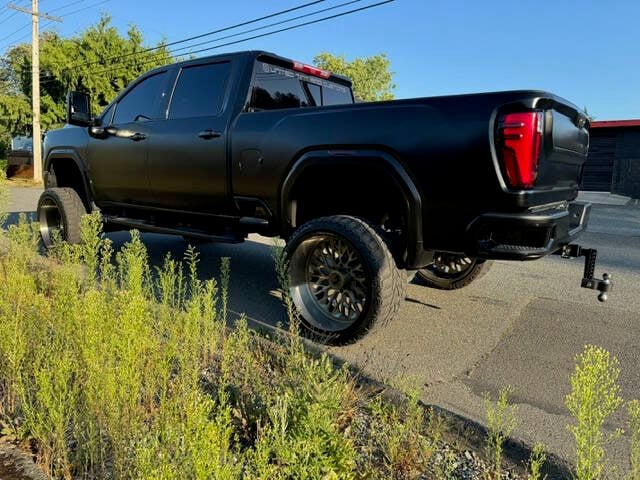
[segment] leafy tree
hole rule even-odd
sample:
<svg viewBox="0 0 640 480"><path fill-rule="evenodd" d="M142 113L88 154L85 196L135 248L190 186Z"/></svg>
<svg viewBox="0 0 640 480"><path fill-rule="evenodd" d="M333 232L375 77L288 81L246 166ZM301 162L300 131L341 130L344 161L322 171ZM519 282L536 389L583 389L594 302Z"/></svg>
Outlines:
<svg viewBox="0 0 640 480"><path fill-rule="evenodd" d="M368 57L358 58L351 61L346 60L344 55L337 56L324 52L314 57L314 63L320 68L349 77L353 82L354 95L358 100L369 101L390 100L394 98L393 90L397 87L393 82L394 73L390 71L391 62L384 53Z"/></svg>
<svg viewBox="0 0 640 480"><path fill-rule="evenodd" d="M148 52L141 33L135 26L131 26L125 36L121 36L116 28L112 26L110 17L106 14L97 23L78 35L65 39L53 32L44 32L41 37L40 49L41 91L41 122L44 131L61 126L65 119L65 97L69 90L85 91L91 95L93 112L97 113L113 99L127 84L149 69L169 63L173 60L163 41L152 50ZM26 131L31 123L31 52L28 43L11 48L0 62L0 131L4 130L13 133Z"/></svg>
<svg viewBox="0 0 640 480"><path fill-rule="evenodd" d="M13 85L11 75L11 70L8 65L8 59L3 57L0 61L0 159L5 158L11 139L11 133L21 132L25 125L29 123L31 118L31 106L29 102Z"/></svg>

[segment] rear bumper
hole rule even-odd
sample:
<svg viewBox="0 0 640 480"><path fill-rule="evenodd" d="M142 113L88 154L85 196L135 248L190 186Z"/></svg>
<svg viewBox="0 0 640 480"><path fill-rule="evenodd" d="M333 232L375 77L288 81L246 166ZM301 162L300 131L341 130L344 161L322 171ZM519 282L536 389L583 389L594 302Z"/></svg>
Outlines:
<svg viewBox="0 0 640 480"><path fill-rule="evenodd" d="M540 258L554 252L563 246L575 240L586 227L589 218L591 203L575 202L538 211L528 211L521 213L492 213L484 214L474 219L467 228L467 236L470 240L466 254L472 257L492 259L519 260L531 260Z"/></svg>

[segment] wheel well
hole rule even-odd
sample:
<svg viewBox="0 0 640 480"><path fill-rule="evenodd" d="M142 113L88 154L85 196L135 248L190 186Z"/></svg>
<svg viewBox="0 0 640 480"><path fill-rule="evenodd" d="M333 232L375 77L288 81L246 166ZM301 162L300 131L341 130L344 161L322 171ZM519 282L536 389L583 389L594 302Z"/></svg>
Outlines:
<svg viewBox="0 0 640 480"><path fill-rule="evenodd" d="M347 164L337 165L311 165L297 178L288 198L293 228L299 227L310 220L324 216L337 215L349 215L363 218L379 228L384 234L399 265L405 263L407 251L407 201L400 186L388 170L380 165L365 166L360 163L351 165Z"/></svg>
<svg viewBox="0 0 640 480"><path fill-rule="evenodd" d="M76 164L72 159L62 158L52 160L49 168L50 174L49 186L56 187L66 187L74 189L80 197L87 211L91 211L89 198L82 173Z"/></svg>

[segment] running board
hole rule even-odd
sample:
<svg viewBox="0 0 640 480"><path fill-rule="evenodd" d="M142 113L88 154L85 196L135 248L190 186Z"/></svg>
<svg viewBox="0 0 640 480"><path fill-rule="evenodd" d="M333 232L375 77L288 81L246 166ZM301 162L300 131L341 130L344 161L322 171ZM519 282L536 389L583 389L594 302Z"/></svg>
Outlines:
<svg viewBox="0 0 640 480"><path fill-rule="evenodd" d="M141 230L147 232L166 234L179 235L192 238L224 243L242 243L244 239L232 234L226 235L212 235L204 233L200 231L186 228L178 228L164 227L141 221L128 219L128 218L105 215L103 218L104 222Z"/></svg>

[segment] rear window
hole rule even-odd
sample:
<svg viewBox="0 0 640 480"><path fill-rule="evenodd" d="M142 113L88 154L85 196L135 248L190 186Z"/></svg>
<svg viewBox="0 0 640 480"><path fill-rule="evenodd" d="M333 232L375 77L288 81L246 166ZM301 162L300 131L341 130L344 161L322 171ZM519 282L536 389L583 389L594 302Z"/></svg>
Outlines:
<svg viewBox="0 0 640 480"><path fill-rule="evenodd" d="M249 108L254 111L263 110L271 110L287 108L300 108L314 106L322 106L354 103L349 87L320 78L264 62L257 61Z"/></svg>

